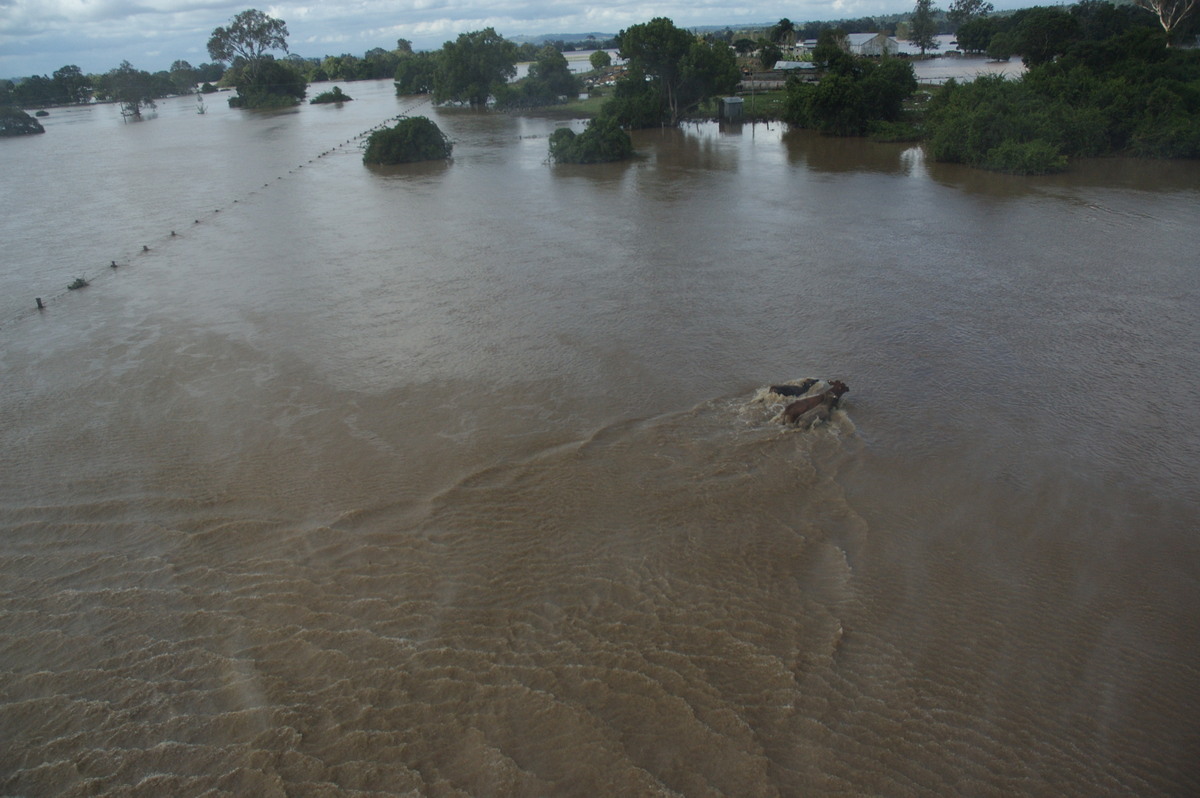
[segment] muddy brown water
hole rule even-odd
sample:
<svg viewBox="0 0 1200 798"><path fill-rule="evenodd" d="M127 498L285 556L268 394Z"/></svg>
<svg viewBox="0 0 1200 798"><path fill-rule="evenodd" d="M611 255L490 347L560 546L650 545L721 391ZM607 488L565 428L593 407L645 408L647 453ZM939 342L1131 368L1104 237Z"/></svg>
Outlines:
<svg viewBox="0 0 1200 798"><path fill-rule="evenodd" d="M1200 791L1200 539L1198 164L1098 160L1051 178L1011 178L926 162L919 147L822 138L767 125L638 133L636 161L592 168L547 165L547 136L559 122L423 106L383 83L344 85L355 102L272 114L232 112L220 98L164 101L153 119L126 125L111 107L52 111L45 136L0 142L4 177L0 298L0 790L4 795L1045 795L1193 795ZM403 110L431 115L456 142L452 163L383 169L362 166L359 134ZM844 379L852 388L829 426L790 432L771 420L781 405L754 401L766 384L811 376Z"/></svg>

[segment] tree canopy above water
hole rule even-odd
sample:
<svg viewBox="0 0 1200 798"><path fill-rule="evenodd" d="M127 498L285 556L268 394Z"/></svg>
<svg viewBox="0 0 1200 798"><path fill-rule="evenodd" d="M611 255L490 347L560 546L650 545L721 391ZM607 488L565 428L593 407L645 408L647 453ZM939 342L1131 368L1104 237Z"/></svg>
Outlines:
<svg viewBox="0 0 1200 798"><path fill-rule="evenodd" d="M669 18L656 18L647 23L630 27L618 34L619 54L628 61L628 73L617 93L627 106L613 105L610 110L624 124L635 127L661 123L676 125L687 111L715 95L732 91L740 77L733 51L723 42L706 41L676 26ZM656 101L660 110L656 114L650 108Z"/></svg>
<svg viewBox="0 0 1200 798"><path fill-rule="evenodd" d="M461 102L477 107L484 106L497 89L516 74L517 46L500 35L491 27L484 30L460 34L454 42L446 42L439 56L434 76L433 96L434 102Z"/></svg>
<svg viewBox="0 0 1200 798"><path fill-rule="evenodd" d="M44 127L33 117L21 109L10 106L0 106L0 136L14 136L31 134L44 133Z"/></svg>
<svg viewBox="0 0 1200 798"><path fill-rule="evenodd" d="M375 131L369 137L363 159L364 163L386 165L445 159L450 157L453 145L435 123L423 116L403 118L393 127Z"/></svg>
<svg viewBox="0 0 1200 798"><path fill-rule="evenodd" d="M295 69L279 63L269 54L271 50L288 51L286 23L255 9L248 9L235 16L228 27L216 27L207 45L210 56L216 61L231 61L239 97L229 100L232 107L265 108L296 104L304 97L308 80Z"/></svg>

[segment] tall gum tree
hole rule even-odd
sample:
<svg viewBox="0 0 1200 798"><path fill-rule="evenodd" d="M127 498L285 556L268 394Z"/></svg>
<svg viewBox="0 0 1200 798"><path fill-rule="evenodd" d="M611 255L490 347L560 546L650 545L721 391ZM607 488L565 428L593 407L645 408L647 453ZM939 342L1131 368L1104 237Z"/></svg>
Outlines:
<svg viewBox="0 0 1200 798"><path fill-rule="evenodd" d="M1134 4L1155 14L1167 37L1169 47L1172 42L1173 35L1180 27L1196 10L1200 0L1133 0Z"/></svg>
<svg viewBox="0 0 1200 798"><path fill-rule="evenodd" d="M288 52L286 23L282 20L274 18L256 9L249 9L236 15L227 27L216 27L206 47L214 61L233 62L237 57L245 60L251 81L256 83L264 56L273 49Z"/></svg>

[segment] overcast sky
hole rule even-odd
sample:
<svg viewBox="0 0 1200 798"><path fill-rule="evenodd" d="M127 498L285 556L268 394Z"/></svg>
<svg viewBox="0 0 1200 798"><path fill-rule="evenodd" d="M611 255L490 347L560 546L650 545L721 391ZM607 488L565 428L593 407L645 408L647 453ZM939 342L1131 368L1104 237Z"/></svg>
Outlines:
<svg viewBox="0 0 1200 798"><path fill-rule="evenodd" d="M491 26L506 37L552 33L612 33L662 15L682 26L758 24L786 18L799 22L899 13L911 10L916 0L802 0L782 5L750 5L732 0L667 0L663 2L618 0L590 3L569 0L315 0L256 5L222 0L0 0L0 77L51 74L63 65L76 64L86 73L105 72L125 60L146 71L166 70L178 58L196 65L209 61L206 45L213 29L247 8L256 7L288 24L290 51L309 58L348 53L360 56L371 47L393 48L398 37L412 41L417 49L434 49L461 33ZM996 7L1009 8L1035 4L1036 0L994 0Z"/></svg>

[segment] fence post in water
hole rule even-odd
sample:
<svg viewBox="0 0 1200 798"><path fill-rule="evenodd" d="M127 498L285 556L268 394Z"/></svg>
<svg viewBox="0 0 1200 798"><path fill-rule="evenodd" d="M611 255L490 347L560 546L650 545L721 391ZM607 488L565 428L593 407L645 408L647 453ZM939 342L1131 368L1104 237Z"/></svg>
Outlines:
<svg viewBox="0 0 1200 798"><path fill-rule="evenodd" d="M36 298L35 298L37 309L41 310L45 309L41 298L40 297Z"/></svg>

